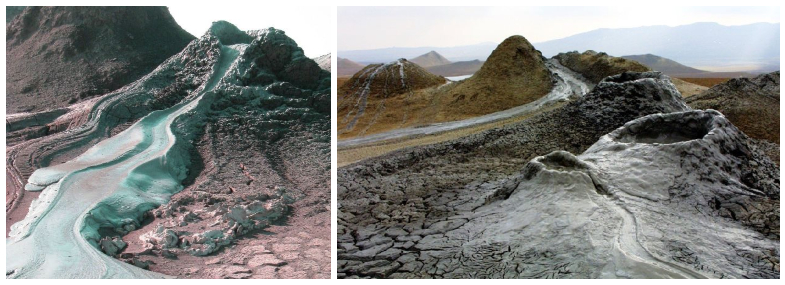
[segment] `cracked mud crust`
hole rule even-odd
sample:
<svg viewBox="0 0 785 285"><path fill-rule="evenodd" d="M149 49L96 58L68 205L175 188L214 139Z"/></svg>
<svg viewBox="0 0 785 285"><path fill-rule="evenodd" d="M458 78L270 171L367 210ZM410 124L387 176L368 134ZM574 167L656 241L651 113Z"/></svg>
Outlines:
<svg viewBox="0 0 785 285"><path fill-rule="evenodd" d="M469 278L779 278L779 168L719 112L690 110L667 76L654 72L622 74L604 79L588 94L564 106L514 124L443 143L405 149L342 167L338 171L338 278ZM670 125L687 126L683 131L662 127Z"/></svg>

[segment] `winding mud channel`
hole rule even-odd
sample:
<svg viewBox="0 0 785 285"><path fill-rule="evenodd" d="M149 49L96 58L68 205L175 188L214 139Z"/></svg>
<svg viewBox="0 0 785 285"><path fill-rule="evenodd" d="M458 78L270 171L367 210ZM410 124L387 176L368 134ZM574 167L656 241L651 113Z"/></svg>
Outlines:
<svg viewBox="0 0 785 285"><path fill-rule="evenodd" d="M672 278L681 279L706 279L707 277L696 272L673 263L655 257L645 248L641 244L637 237L638 235L637 229L638 225L635 216L624 207L613 202L609 202L611 208L622 217L622 224L617 237L614 243L613 253L615 268L614 276L601 276L604 278L632 278L635 276L641 276L645 278L663 278L668 279Z"/></svg>
<svg viewBox="0 0 785 285"><path fill-rule="evenodd" d="M25 219L13 226L6 247L6 276L10 278L161 278L167 276L141 269L104 254L96 246L96 241L102 237L98 232L99 228L120 224L130 219L139 218L142 213L168 201L171 195L183 189L180 183L186 173L185 164L177 153L175 136L172 131L172 124L177 118L199 106L206 94L218 84L247 45L222 46L219 62L204 89L189 101L182 102L168 109L153 112L119 134L97 144L78 157L66 163L36 170L25 187L29 191L43 190L41 196L35 201Z"/></svg>
<svg viewBox="0 0 785 285"><path fill-rule="evenodd" d="M512 117L527 114L533 112L550 103L568 99L573 96L582 96L590 91L588 83L575 73L567 68L562 66L555 60L551 60L547 62L549 70L559 76L557 82L550 92L536 101L509 109L477 117L456 121L433 124L427 126L403 128L366 136L338 141L338 149L355 147L390 140L407 138L422 135L431 135L493 122Z"/></svg>

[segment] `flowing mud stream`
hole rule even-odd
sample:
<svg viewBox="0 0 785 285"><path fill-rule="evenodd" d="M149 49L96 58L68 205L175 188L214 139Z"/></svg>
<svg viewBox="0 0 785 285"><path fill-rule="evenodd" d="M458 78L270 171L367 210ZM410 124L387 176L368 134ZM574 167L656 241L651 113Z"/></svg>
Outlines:
<svg viewBox="0 0 785 285"><path fill-rule="evenodd" d="M505 110L473 118L450 122L433 124L421 127L411 127L398 129L372 135L338 141L338 149L344 148L354 147L394 139L398 139L420 135L430 135L488 123L516 116L530 113L550 103L574 97L586 95L590 89L587 83L578 75L567 68L562 66L556 60L552 60L547 63L548 68L557 75L558 79L552 90L548 94L533 102Z"/></svg>
<svg viewBox="0 0 785 285"><path fill-rule="evenodd" d="M705 279L708 278L696 272L670 262L664 261L651 255L640 243L637 238L637 223L633 214L622 206L618 205L611 206L622 218L622 224L617 237L614 243L613 255L615 268L614 276L601 276L604 278L632 278L642 276L646 278L688 278Z"/></svg>
<svg viewBox="0 0 785 285"><path fill-rule="evenodd" d="M204 88L189 101L182 102L168 109L152 112L123 132L99 143L78 157L68 162L36 170L30 178L26 189L33 191L44 189L41 195L33 204L25 219L14 225L7 243L6 264L6 276L12 278L160 278L166 276L127 264L103 253L98 249L99 229L115 226L140 218L144 212L168 201L171 196L182 189L181 182L186 172L186 162L177 154L176 139L171 127L175 120L203 103L205 95L218 84L247 45L222 46L219 63Z"/></svg>

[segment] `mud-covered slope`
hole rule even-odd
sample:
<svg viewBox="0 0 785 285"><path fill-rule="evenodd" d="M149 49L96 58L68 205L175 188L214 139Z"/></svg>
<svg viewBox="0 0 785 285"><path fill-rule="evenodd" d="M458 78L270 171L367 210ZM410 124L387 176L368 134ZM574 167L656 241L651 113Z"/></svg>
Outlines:
<svg viewBox="0 0 785 285"><path fill-rule="evenodd" d="M780 121L780 77L780 72L776 71L768 74L763 74L753 78L735 78L715 86L697 95L686 99L687 103L692 107L698 109L713 109L721 112L744 133L757 141L759 145L772 160L779 164L780 152L780 135L779 131Z"/></svg>
<svg viewBox="0 0 785 285"><path fill-rule="evenodd" d="M345 94L353 94L348 98L363 98L369 96L373 97L386 98L429 87L435 86L445 82L443 78L439 76L431 74L421 67L405 59L401 59L385 64L374 64L366 66L345 83L341 88L341 92Z"/></svg>
<svg viewBox="0 0 785 285"><path fill-rule="evenodd" d="M405 59L401 59L385 64L376 64L368 65L353 76L338 89L338 126L340 134L355 134L359 135L389 128L406 122L409 116L418 111L427 99L422 96L414 96L415 93L423 89L441 85L446 82L445 78L430 73L421 67Z"/></svg>
<svg viewBox="0 0 785 285"><path fill-rule="evenodd" d="M550 70L546 67L544 58L524 37L516 35L508 38L500 44L497 47L474 75L449 91L448 102L443 102L448 106L440 112L442 116L448 117L456 113L471 116L481 115L503 110L528 103L536 100L548 93L554 85L554 79Z"/></svg>
<svg viewBox="0 0 785 285"><path fill-rule="evenodd" d="M690 111L668 77L656 72L626 73L605 79L587 95L563 107L508 126L441 144L410 148L338 169L338 277L513 278L778 277L779 255L778 168L718 113ZM585 154L578 158L566 152L538 157L559 150ZM629 121L648 115L653 115L625 125Z"/></svg>
<svg viewBox="0 0 785 285"><path fill-rule="evenodd" d="M329 277L329 126L329 72L323 70L280 30L269 29L244 33L225 22L216 22L207 34L141 80L103 97L91 110L86 124L73 130L36 140L30 144L49 145L47 154L40 155L31 149L14 155L29 153L31 169L49 165L53 157L82 154L68 162L38 169L29 177L26 189L43 192L24 220L14 225L6 250L23 252L8 260L7 276L15 278L46 277L163 277L136 267L148 268L170 275L210 278L285 277ZM219 251L243 261L232 261L233 267L201 257ZM267 234L244 240L241 236L258 234L263 228ZM84 152L91 141L102 141ZM65 235L50 234L53 231L69 232ZM112 129L127 128L116 134Z"/></svg>
<svg viewBox="0 0 785 285"><path fill-rule="evenodd" d="M590 50L580 53L575 51L558 54L554 56L562 65L580 74L593 83L599 83L604 77L615 75L624 72L641 72L650 71L651 69L635 61L619 57L614 57L602 52L597 52Z"/></svg>
<svg viewBox="0 0 785 285"><path fill-rule="evenodd" d="M8 142L20 143L6 148L6 168L8 176L6 205L7 227L24 217L32 200L38 193L21 191L32 172L39 168L67 161L82 153L89 147L110 136L117 134L134 122L154 111L169 108L191 94L201 86L205 85L218 60L220 49L218 41L215 37L203 37L192 42L178 54L168 59L153 71L137 81L115 91L69 107L64 110L65 114L57 114L48 122L39 115L35 115L30 119L7 118ZM31 129L41 129L41 134L30 136L24 135Z"/></svg>
<svg viewBox="0 0 785 285"><path fill-rule="evenodd" d="M779 128L780 118L780 71L767 74L760 75L754 78L733 78L726 82L716 85L704 92L687 99L686 102L695 109L714 109L723 113L729 120L751 138L766 140L778 144L780 140Z"/></svg>
<svg viewBox="0 0 785 285"><path fill-rule="evenodd" d="M329 241L330 227L330 145L330 74L305 56L295 42L279 30L269 29L255 35L237 65L237 73L225 79L230 83L217 89L216 100L212 102L192 163L202 172L192 174L193 184L173 197L170 203L154 211L155 220L146 227L128 235L130 249L128 253L157 262L151 270L192 278L329 278L330 266ZM172 255L185 260L204 255L195 263L169 264ZM227 267L232 265L246 268L238 273ZM214 263L217 254L225 261ZM176 243L168 243L173 236L179 238ZM222 233L219 238L208 238L216 233ZM242 240L246 234L251 241ZM153 254L144 253L153 248ZM233 246L239 242L246 246Z"/></svg>
<svg viewBox="0 0 785 285"><path fill-rule="evenodd" d="M6 50L7 76L6 81L7 113L39 111L63 107L119 88L144 76L169 57L181 51L194 37L179 27L165 7L28 7L6 25Z"/></svg>

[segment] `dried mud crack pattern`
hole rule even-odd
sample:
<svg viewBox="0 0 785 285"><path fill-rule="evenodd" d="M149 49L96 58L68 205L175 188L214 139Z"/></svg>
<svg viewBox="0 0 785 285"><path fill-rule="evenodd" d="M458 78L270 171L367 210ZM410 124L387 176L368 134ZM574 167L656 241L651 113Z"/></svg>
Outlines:
<svg viewBox="0 0 785 285"><path fill-rule="evenodd" d="M690 111L668 77L655 72L621 74L604 79L589 94L563 107L505 127L437 145L411 148L343 167L338 172L338 273L340 278L678 278L779 277L779 169L744 135L716 111Z"/></svg>

